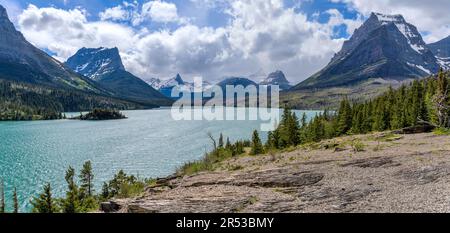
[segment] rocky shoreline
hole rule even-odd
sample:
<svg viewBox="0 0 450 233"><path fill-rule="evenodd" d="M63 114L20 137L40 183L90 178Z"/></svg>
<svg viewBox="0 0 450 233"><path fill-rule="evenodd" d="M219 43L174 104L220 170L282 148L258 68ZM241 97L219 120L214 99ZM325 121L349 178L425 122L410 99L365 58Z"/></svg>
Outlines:
<svg viewBox="0 0 450 233"><path fill-rule="evenodd" d="M450 135L439 136L432 133L405 135L397 135L389 133L344 137L304 146L280 153L263 156L247 156L237 157L220 163L214 171L183 177L175 176L159 179L154 186L148 188L140 197L131 199L119 199L101 204L102 212L153 213L170 213L174 212L199 213L219 212L228 213L240 212L245 213L295 213L392 212L410 213L425 212L450 212ZM355 149L354 142L358 142L359 146Z"/></svg>

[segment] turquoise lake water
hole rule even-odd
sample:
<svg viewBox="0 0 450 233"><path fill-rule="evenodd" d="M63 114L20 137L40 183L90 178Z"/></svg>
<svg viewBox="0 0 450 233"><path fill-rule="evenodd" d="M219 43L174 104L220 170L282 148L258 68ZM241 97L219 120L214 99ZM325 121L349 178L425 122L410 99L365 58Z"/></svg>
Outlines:
<svg viewBox="0 0 450 233"><path fill-rule="evenodd" d="M200 159L212 146L206 133L210 132L217 137L221 132L233 141L240 139L249 139L253 130L260 128L260 121L173 121L169 109L130 111L123 112L129 119L109 121L88 121L66 120L22 122L0 122L0 178L4 178L7 209L12 210L12 189L16 186L22 211L29 211L31 207L30 200L39 193L46 182L51 182L54 196L64 195L66 186L64 179L64 175L68 166L73 166L78 172L84 162L88 160L92 161L94 171L96 190L100 191L102 183L110 179L121 169L128 173L143 177L163 177L171 174L180 166L189 161ZM308 117L314 117L318 112L307 111ZM266 133L261 133L262 140L266 140ZM299 118L302 111L296 111Z"/></svg>

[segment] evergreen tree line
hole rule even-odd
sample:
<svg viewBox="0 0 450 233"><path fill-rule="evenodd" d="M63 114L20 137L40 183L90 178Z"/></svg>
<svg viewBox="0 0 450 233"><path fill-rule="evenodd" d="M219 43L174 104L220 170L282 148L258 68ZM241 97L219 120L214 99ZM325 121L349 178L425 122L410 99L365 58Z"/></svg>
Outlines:
<svg viewBox="0 0 450 233"><path fill-rule="evenodd" d="M6 213L6 203L5 196L4 183L2 179L0 179L0 214L2 213ZM13 192L13 196L12 200L13 204L13 212L11 213L18 213L19 211L19 204L16 187L14 187Z"/></svg>
<svg viewBox="0 0 450 233"><path fill-rule="evenodd" d="M69 112L88 111L95 108L108 109L142 109L144 106L130 102L92 94L61 89L55 89L28 84L2 80L0 80L0 120L46 120L59 119L63 118L62 112Z"/></svg>
<svg viewBox="0 0 450 233"><path fill-rule="evenodd" d="M128 175L122 170L117 173L112 180L104 183L100 192L96 194L93 182L94 176L91 162L89 161L84 163L79 175L77 175L75 169L69 166L65 174L65 179L67 186L65 196L60 198L55 198L52 193L52 187L50 183L44 184L42 193L31 200L32 210L33 213L83 213L98 210L100 202L116 197L125 198L137 195L143 192L145 186L154 181L152 180L140 180L132 175ZM0 180L0 213L5 213L4 183ZM19 204L16 187L14 188L13 199L13 213L19 213Z"/></svg>
<svg viewBox="0 0 450 233"><path fill-rule="evenodd" d="M337 111L333 112L326 110L309 121L304 113L300 120L292 110L286 107L276 130L269 132L267 141L263 145L257 130L253 132L251 141L238 141L233 144L227 139L224 144L224 136L220 134L218 142L209 134L213 144L213 150L205 155L202 160L188 163L179 169L178 173L185 174L190 174L206 170L213 170L215 164L228 158L246 153L250 155L259 155L300 145L351 134L363 134L377 131L394 130L417 125L423 122L434 125L439 128L450 128L450 111L449 74L441 70L438 75L421 80L416 80L396 90L390 88L387 92L372 100L363 103L353 102L344 97ZM249 151L244 150L249 147Z"/></svg>
<svg viewBox="0 0 450 233"><path fill-rule="evenodd" d="M297 117L289 108L285 108L283 116L277 129L268 133L268 140L265 146L265 150L276 149L281 149L306 143L313 142L349 134L363 134L377 131L394 130L414 126L420 123L424 123L431 124L439 128L450 128L450 102L449 73L442 70L437 75L421 80L416 80L409 84L403 86L397 90L391 88L384 94L372 100L362 103L352 102L346 98L342 99L338 111L332 113L328 111L318 115L308 122L305 114L299 121Z"/></svg>

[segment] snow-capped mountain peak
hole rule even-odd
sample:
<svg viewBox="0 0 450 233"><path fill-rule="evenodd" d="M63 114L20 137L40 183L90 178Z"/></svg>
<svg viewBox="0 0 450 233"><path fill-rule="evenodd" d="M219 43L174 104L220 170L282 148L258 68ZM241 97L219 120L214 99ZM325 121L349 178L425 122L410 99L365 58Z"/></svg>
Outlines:
<svg viewBox="0 0 450 233"><path fill-rule="evenodd" d="M161 84L160 89L163 88L170 88L178 86L182 86L189 85L189 83L185 83L184 81L178 73L176 76L170 79L163 81L161 81Z"/></svg>
<svg viewBox="0 0 450 233"><path fill-rule="evenodd" d="M383 79L400 81L415 78L421 78L437 72L440 66L436 57L424 41L421 35L415 26L409 23L400 15L388 15L376 13L372 13L362 26L355 30L349 40L345 41L340 52L338 52L327 66L306 80L299 84L293 89L298 90L316 88L327 88L341 86L351 86L361 84L374 77Z"/></svg>
<svg viewBox="0 0 450 233"><path fill-rule="evenodd" d="M180 74L177 74L176 76L172 78L167 80L163 80L156 78L152 78L148 80L147 79L147 83L153 87L154 89L158 90L164 95L168 97L171 97L171 93L173 88L177 87L181 91L186 91L195 92L200 89L204 90L208 89L212 87L212 84L207 81L203 81L200 87L199 85L195 86L196 84L192 82L187 82L183 80Z"/></svg>
<svg viewBox="0 0 450 233"><path fill-rule="evenodd" d="M76 54L68 59L66 63L71 68L78 73L82 74L95 80L99 79L104 76L118 70L125 70L119 52L117 48L107 48L101 47L99 48L83 48L79 50Z"/></svg>
<svg viewBox="0 0 450 233"><path fill-rule="evenodd" d="M408 43L411 47L413 49L417 52L421 54L426 50L426 45L416 27L406 22L406 21L402 15L389 15L377 13L373 13L378 19L381 24L382 25L386 25L392 22L405 37L408 41Z"/></svg>

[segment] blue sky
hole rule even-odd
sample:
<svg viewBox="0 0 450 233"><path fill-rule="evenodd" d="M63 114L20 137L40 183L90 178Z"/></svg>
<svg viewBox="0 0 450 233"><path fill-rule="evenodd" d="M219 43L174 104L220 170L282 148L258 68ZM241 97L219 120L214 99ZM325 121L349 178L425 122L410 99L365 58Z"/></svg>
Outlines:
<svg viewBox="0 0 450 233"><path fill-rule="evenodd" d="M450 35L450 15L447 11L450 7L450 0L435 0L431 2L419 0L387 0L381 1L363 0L115 0L0 0L0 4L6 7L13 22L29 41L63 62L81 47L118 47L125 65L129 71L146 80L155 77L165 79L179 73L187 80L200 76L205 79L216 80L226 76L248 76L257 73L262 77L275 70L281 69L293 83L299 82L321 69L341 47L343 42L369 16L372 11L389 14L402 14L407 21L417 26L427 42L432 42Z"/></svg>
<svg viewBox="0 0 450 233"><path fill-rule="evenodd" d="M229 22L230 18L229 14L224 13L224 9L220 5L215 8L205 7L205 4L196 4L195 2L187 0L166 0L166 2L173 3L177 6L178 14L182 17L190 18L195 25L202 26L219 27L224 26ZM52 7L64 9L82 8L88 11L88 20L99 20L99 13L108 8L114 7L123 3L123 0L2 0L0 3L8 1L14 2L22 8L26 8L30 4L40 7ZM324 12L330 9L337 9L342 13L345 18L356 19L358 12L348 9L347 5L343 3L334 3L327 0L312 0L308 1L294 0L284 0L286 8L294 7L296 12L306 13L311 20L314 19L314 14ZM172 27L175 25L156 23L152 22L144 26L154 30L166 27ZM337 34L336 37L348 37L349 35L345 30L345 26L336 29ZM318 18L319 22L325 22L329 19L329 15L325 14L320 14ZM137 0L136 2L142 5L148 0Z"/></svg>

